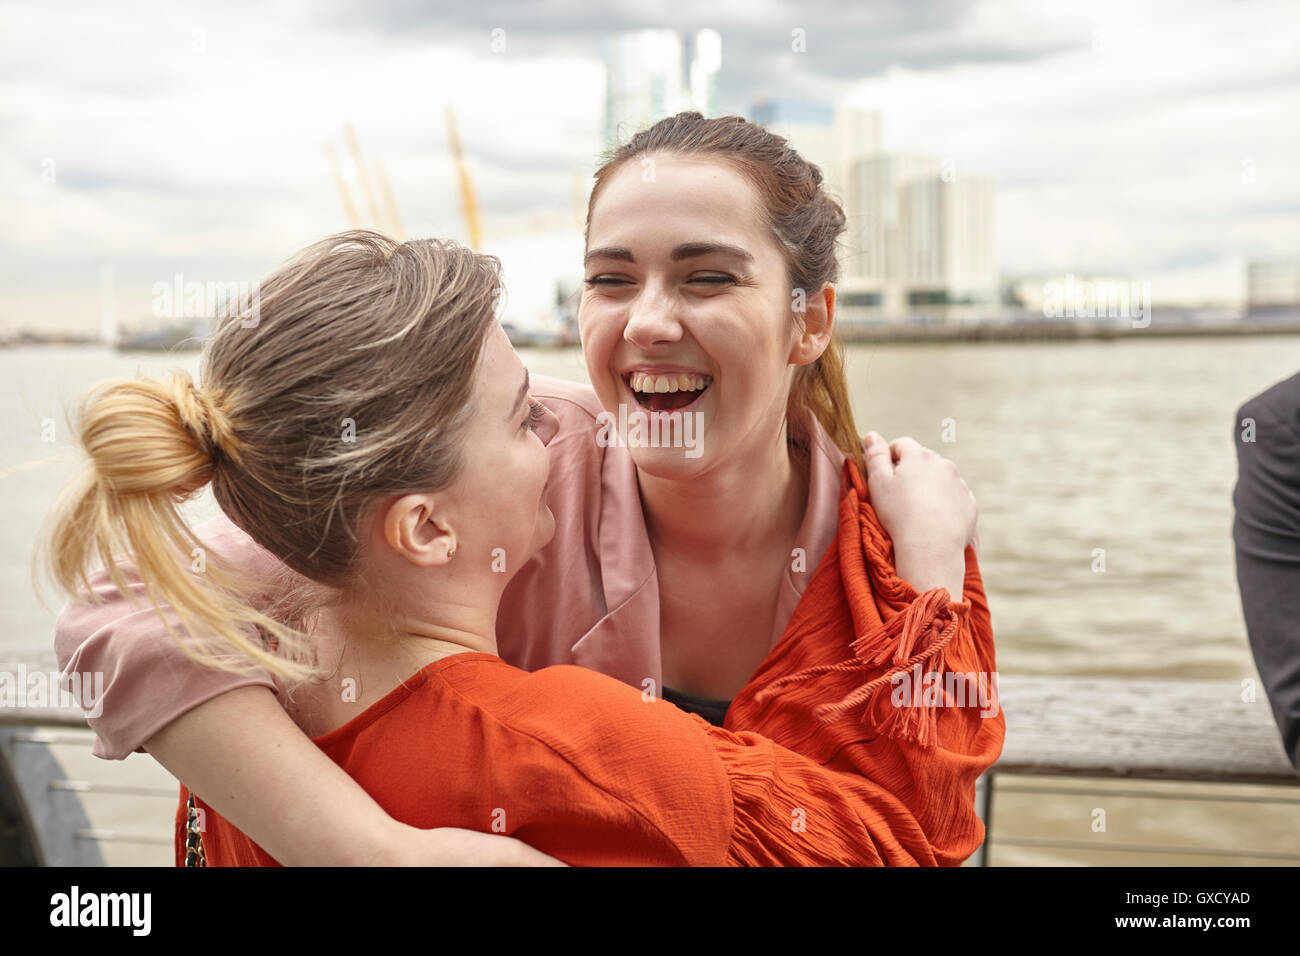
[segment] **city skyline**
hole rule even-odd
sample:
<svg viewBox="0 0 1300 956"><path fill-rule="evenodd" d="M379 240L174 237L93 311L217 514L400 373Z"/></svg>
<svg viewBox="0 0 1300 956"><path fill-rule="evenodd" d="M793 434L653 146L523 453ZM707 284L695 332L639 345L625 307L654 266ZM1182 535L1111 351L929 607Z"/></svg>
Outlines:
<svg viewBox="0 0 1300 956"><path fill-rule="evenodd" d="M575 174L589 177L602 144L605 87L601 45L623 30L671 26L685 34L712 27L720 33L722 53L715 90L719 112L749 114L756 99L781 94L822 102L843 101L883 116L884 151L938 156L997 180L998 258L1003 276L1074 273L1129 276L1152 283L1155 301L1243 301L1247 260L1293 259L1300 230L1300 185L1294 181L1300 69L1285 51L1300 17L1281 4L1100 5L1087 10L1005 4L805 10L780 4L741 25L701 3L659 10L660 24L626 10L589 15L579 26L571 14L545 3L526 13L488 2L472 13L447 15L381 3L367 10L279 5L268 15L240 5L218 19L185 2L142 17L75 3L55 9L19 2L5 7L0 82L9 103L4 154L0 328L97 330L102 267L113 268L121 316L145 312L152 283L181 272L219 281L256 278L310 238L346 227L320 150L345 121L354 121L370 153L383 158L410 234L462 236L454 176L441 126L443 108L455 106L487 224L572 207ZM539 254L533 244L517 242L515 273ZM557 265L577 261L565 243L556 243Z"/></svg>

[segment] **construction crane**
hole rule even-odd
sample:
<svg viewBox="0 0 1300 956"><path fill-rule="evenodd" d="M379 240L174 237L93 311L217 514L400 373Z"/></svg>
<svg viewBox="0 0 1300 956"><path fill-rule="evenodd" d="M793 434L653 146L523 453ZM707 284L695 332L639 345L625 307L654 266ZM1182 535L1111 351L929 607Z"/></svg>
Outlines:
<svg viewBox="0 0 1300 956"><path fill-rule="evenodd" d="M344 126L344 136L356 174L356 178L369 214L369 227L401 241L405 239L405 233L390 186L381 164L376 160L374 177L378 184L378 194L372 183L370 173L363 156L359 140L351 123ZM349 225L354 229L367 227L360 215L343 172L338 153L333 144L327 144L326 151L329 163Z"/></svg>
<svg viewBox="0 0 1300 956"><path fill-rule="evenodd" d="M462 200L462 207L467 229L470 248L476 252L480 250L481 240L481 229L478 205L462 151L453 110L449 105L446 109L446 120L449 144L457 169Z"/></svg>
<svg viewBox="0 0 1300 956"><path fill-rule="evenodd" d="M353 228L372 228L404 241L406 234L390 184L381 161L366 162L356 130L350 122L343 127L351 177L346 176L339 151L333 143L326 145L326 154L347 222ZM493 234L516 235L581 228L585 220L586 178L580 170L573 170L571 211L567 213L556 211L534 212L498 222ZM454 110L448 105L445 110L448 144L456 171L468 244L474 251L481 251L484 235L479 206L459 134ZM360 206L354 197L350 182L355 184L366 214L363 218Z"/></svg>
<svg viewBox="0 0 1300 956"><path fill-rule="evenodd" d="M405 233L392 192L381 161L375 160L375 171L384 207L387 213L393 234L398 238L405 239Z"/></svg>

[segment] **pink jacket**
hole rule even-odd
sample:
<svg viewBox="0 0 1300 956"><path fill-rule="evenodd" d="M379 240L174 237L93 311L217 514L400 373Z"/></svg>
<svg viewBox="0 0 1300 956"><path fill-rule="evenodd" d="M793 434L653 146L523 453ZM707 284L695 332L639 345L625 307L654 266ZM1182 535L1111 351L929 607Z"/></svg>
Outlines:
<svg viewBox="0 0 1300 956"><path fill-rule="evenodd" d="M597 444L599 402L590 386L536 375L531 393L550 410L548 501L556 520L555 538L520 570L506 588L498 615L498 648L504 661L530 671L557 664L579 664L640 688L647 677L661 694L658 582L641 506L636 468L627 449ZM236 675L197 665L170 638L135 576L127 568L132 587L127 598L119 595L103 571L92 576L92 586L104 603L70 602L58 617L54 646L64 673L103 672L102 714L88 719L96 737L91 752L106 759L123 759L182 713L229 690L248 685L276 686L268 674ZM790 422L792 436L809 447L810 470L807 508L794 545L805 550L804 572L788 568L772 625L769 647L775 646L835 533L844 457L812 414L801 410ZM253 572L276 568L277 560L223 516L195 530L212 551Z"/></svg>

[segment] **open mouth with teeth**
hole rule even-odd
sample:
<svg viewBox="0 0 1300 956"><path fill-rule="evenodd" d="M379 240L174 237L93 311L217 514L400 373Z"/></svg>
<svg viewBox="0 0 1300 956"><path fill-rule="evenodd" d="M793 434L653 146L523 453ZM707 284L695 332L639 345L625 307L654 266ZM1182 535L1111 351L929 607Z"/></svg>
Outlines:
<svg viewBox="0 0 1300 956"><path fill-rule="evenodd" d="M687 373L673 373L654 375L633 371L624 377L638 404L648 412L665 412L685 409L699 399L712 383L712 376Z"/></svg>

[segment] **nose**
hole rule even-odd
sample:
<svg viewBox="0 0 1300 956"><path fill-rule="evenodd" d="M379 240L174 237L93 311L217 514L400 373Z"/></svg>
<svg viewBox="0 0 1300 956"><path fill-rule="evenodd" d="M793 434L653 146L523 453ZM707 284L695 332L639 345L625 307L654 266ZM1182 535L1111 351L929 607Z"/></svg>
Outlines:
<svg viewBox="0 0 1300 956"><path fill-rule="evenodd" d="M671 298L666 294L647 289L630 307L623 336L626 341L642 349L648 349L653 345L674 343L682 338L682 326L675 316Z"/></svg>
<svg viewBox="0 0 1300 956"><path fill-rule="evenodd" d="M558 432L560 427L559 418L541 401L542 421L536 428L536 432L544 445L548 445Z"/></svg>

